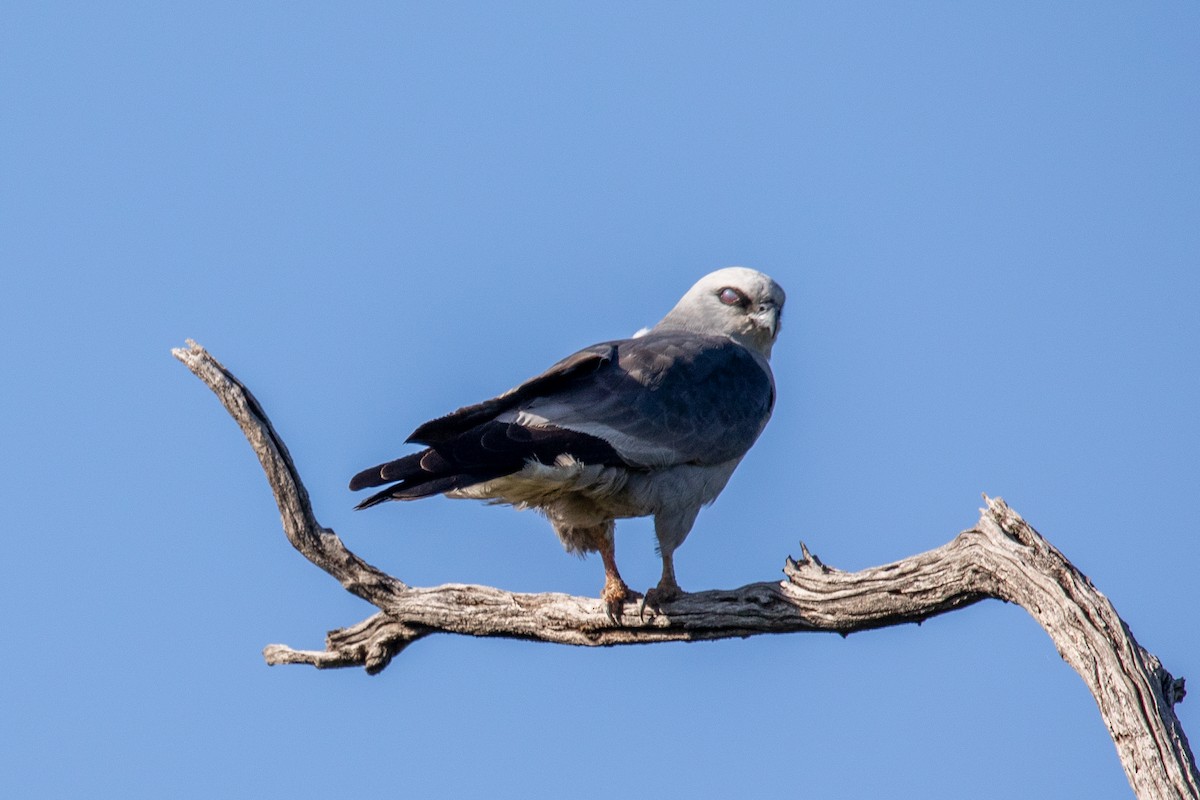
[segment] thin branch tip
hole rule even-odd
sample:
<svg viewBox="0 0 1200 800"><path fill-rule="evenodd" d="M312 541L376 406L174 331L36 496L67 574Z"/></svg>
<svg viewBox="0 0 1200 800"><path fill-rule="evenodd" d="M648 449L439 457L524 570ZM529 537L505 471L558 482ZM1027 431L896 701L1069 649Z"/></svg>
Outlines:
<svg viewBox="0 0 1200 800"><path fill-rule="evenodd" d="M182 361L191 356L207 355L207 351L193 339L187 338L185 342L186 347L175 347L170 350L174 357Z"/></svg>

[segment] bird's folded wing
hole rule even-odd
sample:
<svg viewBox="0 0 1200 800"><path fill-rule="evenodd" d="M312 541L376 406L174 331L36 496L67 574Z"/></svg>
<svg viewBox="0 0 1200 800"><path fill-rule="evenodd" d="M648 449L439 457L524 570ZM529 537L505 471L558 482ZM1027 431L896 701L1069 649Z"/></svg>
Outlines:
<svg viewBox="0 0 1200 800"><path fill-rule="evenodd" d="M651 333L638 338L608 344L614 353L603 364L560 383L553 392L537 393L528 401L510 406L495 419L525 426L552 426L588 434L607 441L627 464L649 468L683 464L712 465L742 457L755 441L769 417L774 401L773 379L766 361L725 337L678 332Z"/></svg>
<svg viewBox="0 0 1200 800"><path fill-rule="evenodd" d="M616 343L603 343L582 350L560 361L541 374L494 398L462 408L421 425L408 437L407 442L432 446L449 441L476 426L491 420L500 414L540 396L553 396L608 365L615 357Z"/></svg>

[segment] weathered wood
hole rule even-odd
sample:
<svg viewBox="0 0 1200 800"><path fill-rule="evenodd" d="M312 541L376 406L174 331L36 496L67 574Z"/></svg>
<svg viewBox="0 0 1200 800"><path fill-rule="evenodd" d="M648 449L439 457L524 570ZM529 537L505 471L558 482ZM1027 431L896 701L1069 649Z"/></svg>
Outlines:
<svg viewBox="0 0 1200 800"><path fill-rule="evenodd" d="M978 523L939 548L889 564L848 573L825 566L802 546L801 560L786 559L783 581L751 584L738 589L690 593L643 616L635 603L628 603L616 625L607 617L600 599L550 593L520 594L483 586L451 584L426 588L409 586L353 555L332 531L319 525L291 457L260 406L243 384L198 344L172 352L217 394L257 453L278 504L285 534L298 551L380 612L353 626L328 633L325 651L298 651L283 645L270 645L263 651L268 664L302 663L321 668L360 666L377 673L411 643L433 632L514 638L590 646L745 637L758 634L825 631L841 634L923 620L991 597L1020 605L1046 630L1066 662L1079 673L1094 696L1130 782L1139 798L1200 798L1196 764L1172 706L1184 697L1184 681L1172 677L1153 656L1141 648L1108 601L1077 568L1001 500L987 498Z"/></svg>

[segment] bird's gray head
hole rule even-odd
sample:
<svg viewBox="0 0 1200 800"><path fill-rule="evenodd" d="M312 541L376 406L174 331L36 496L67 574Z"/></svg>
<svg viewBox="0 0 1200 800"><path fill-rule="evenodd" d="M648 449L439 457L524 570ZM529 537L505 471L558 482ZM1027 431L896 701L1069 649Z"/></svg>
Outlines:
<svg viewBox="0 0 1200 800"><path fill-rule="evenodd" d="M657 326L655 330L680 329L711 335L725 335L768 358L780 328L785 295L783 289L766 274L743 267L730 267L707 274L695 284Z"/></svg>

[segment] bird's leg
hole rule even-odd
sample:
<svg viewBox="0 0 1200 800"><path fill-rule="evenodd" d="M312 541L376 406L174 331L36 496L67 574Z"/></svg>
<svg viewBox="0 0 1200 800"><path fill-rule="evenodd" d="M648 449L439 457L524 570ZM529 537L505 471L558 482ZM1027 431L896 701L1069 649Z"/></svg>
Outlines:
<svg viewBox="0 0 1200 800"><path fill-rule="evenodd" d="M674 552L687 536L694 522L699 506L671 513L657 514L654 519L656 536L659 545L658 549L662 560L662 575L658 584L646 592L640 608L639 616L644 620L644 613L647 606L657 611L661 604L671 602L684 593L676 580L673 559Z"/></svg>
<svg viewBox="0 0 1200 800"><path fill-rule="evenodd" d="M604 603L606 615L615 625L622 615L624 603L631 593L619 573L615 560L615 544L611 529L604 536L598 537L597 545L604 565L605 573L605 584L600 596Z"/></svg>
<svg viewBox="0 0 1200 800"><path fill-rule="evenodd" d="M664 549L662 553L663 569L661 578L657 586L648 590L645 594L639 608L639 616L644 622L647 605L656 612L662 603L667 603L676 599L684 593L676 581L673 563L673 552Z"/></svg>
<svg viewBox="0 0 1200 800"><path fill-rule="evenodd" d="M663 566L661 579L656 587L650 591L655 593L657 599L663 601L669 601L677 598L683 591L677 582L673 564L673 553L665 551L662 555Z"/></svg>

